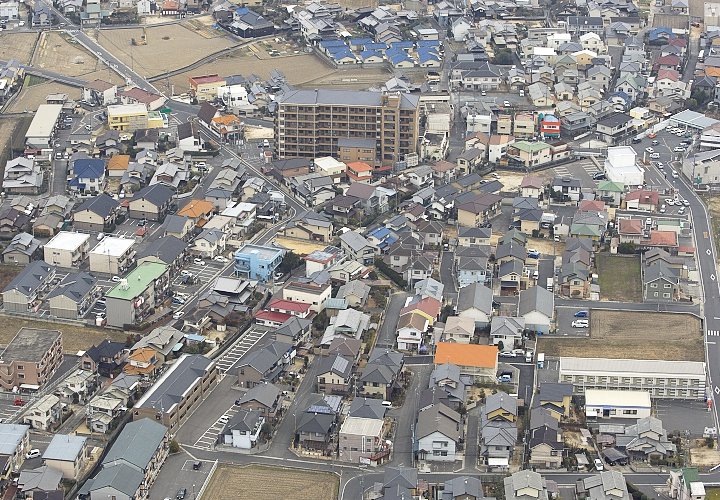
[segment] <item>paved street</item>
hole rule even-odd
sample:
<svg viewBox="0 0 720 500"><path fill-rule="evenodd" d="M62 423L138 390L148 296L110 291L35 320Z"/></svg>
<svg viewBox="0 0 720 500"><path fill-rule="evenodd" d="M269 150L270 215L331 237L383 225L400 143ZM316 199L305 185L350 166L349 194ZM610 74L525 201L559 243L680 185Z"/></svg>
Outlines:
<svg viewBox="0 0 720 500"><path fill-rule="evenodd" d="M440 269L440 279L444 286L444 295L449 303L454 303L457 301L457 290L454 272L454 262L455 254L451 251L443 251L441 256Z"/></svg>
<svg viewBox="0 0 720 500"><path fill-rule="evenodd" d="M376 342L376 347L389 348L394 348L396 341L396 333L401 309L404 305L406 300L410 295L405 292L397 292L392 294L386 308L382 323L379 329Z"/></svg>

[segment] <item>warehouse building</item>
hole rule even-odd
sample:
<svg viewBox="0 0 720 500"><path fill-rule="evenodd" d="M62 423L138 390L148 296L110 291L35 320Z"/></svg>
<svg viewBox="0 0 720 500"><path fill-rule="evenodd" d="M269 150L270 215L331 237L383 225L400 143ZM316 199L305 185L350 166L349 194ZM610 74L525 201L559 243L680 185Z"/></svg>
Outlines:
<svg viewBox="0 0 720 500"><path fill-rule="evenodd" d="M136 251L134 249L135 240L133 239L114 237L105 237L89 254L89 265L91 271L104 274L118 275L123 273L127 270L134 260Z"/></svg>
<svg viewBox="0 0 720 500"><path fill-rule="evenodd" d="M27 146L33 148L46 148L50 147L51 141L62 110L63 106L59 104L41 104L38 108L25 136Z"/></svg>
<svg viewBox="0 0 720 500"><path fill-rule="evenodd" d="M576 394L583 394L589 389L614 389L626 391L640 390L648 392L652 398L671 399L704 400L706 396L705 362L650 360L593 358L561 357L559 365L559 382L572 383Z"/></svg>

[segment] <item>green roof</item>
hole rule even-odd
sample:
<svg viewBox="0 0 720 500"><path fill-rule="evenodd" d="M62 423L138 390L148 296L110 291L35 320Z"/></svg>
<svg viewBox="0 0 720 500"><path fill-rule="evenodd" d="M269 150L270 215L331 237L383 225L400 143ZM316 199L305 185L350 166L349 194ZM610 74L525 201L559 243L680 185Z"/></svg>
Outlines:
<svg viewBox="0 0 720 500"><path fill-rule="evenodd" d="M619 182L615 182L607 180L598 182L598 191L620 192L620 193L624 192L624 183Z"/></svg>
<svg viewBox="0 0 720 500"><path fill-rule="evenodd" d="M550 148L550 146L543 142L535 142L521 141L517 141L512 145L516 148L522 151L529 152L535 152Z"/></svg>
<svg viewBox="0 0 720 500"><path fill-rule="evenodd" d="M570 231L571 235L592 236L600 236L602 232L600 228L594 225L582 224L572 224Z"/></svg>
<svg viewBox="0 0 720 500"><path fill-rule="evenodd" d="M699 482L700 480L698 469L693 467L687 467L682 469L683 476L685 481L685 484L689 484L693 482Z"/></svg>
<svg viewBox="0 0 720 500"><path fill-rule="evenodd" d="M130 273L126 276L127 284L127 289L122 289L120 282L106 294L106 297L131 300L137 297L152 283L166 272L168 266L162 263L150 262L143 262Z"/></svg>

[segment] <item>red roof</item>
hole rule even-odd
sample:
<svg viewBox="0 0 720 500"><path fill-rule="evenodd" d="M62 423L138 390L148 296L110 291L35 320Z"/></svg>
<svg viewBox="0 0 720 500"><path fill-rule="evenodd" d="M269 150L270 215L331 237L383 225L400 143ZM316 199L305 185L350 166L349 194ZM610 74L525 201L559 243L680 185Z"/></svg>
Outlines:
<svg viewBox="0 0 720 500"><path fill-rule="evenodd" d="M225 78L221 77L217 74L207 75L193 77L189 77L191 85L196 85L200 84L220 82L225 81Z"/></svg>
<svg viewBox="0 0 720 500"><path fill-rule="evenodd" d="M268 307L271 311L275 310L290 311L302 313L307 313L310 308L310 304L308 304L282 299L276 299L271 301Z"/></svg>
<svg viewBox="0 0 720 500"><path fill-rule="evenodd" d="M665 65L676 66L680 64L680 58L675 55L671 54L669 55L663 56L659 58L656 60L656 64L663 65Z"/></svg>
<svg viewBox="0 0 720 500"><path fill-rule="evenodd" d="M662 69L658 71L657 80L668 79L677 82L680 78L680 74L677 70L669 69Z"/></svg>
<svg viewBox="0 0 720 500"><path fill-rule="evenodd" d="M673 247L677 247L677 234L673 231L665 231L651 230L649 240L641 242L643 245L648 246Z"/></svg>
<svg viewBox="0 0 720 500"><path fill-rule="evenodd" d="M288 320L288 319L292 318L292 315L284 313L269 311L265 310L261 310L255 314L256 321L268 321L276 323L281 324Z"/></svg>
<svg viewBox="0 0 720 500"><path fill-rule="evenodd" d="M605 212L605 202L598 200L582 200L579 205L579 210L583 212Z"/></svg>
<svg viewBox="0 0 720 500"><path fill-rule="evenodd" d="M441 310L441 303L437 299L430 297L425 297L419 301L403 308L400 312L401 316L407 313L418 310L423 312L433 318L438 318Z"/></svg>
<svg viewBox="0 0 720 500"><path fill-rule="evenodd" d="M520 187L523 188L528 187L541 189L544 186L543 179L538 176L531 175L527 175L523 177Z"/></svg>
<svg viewBox="0 0 720 500"><path fill-rule="evenodd" d="M678 248L678 252L681 253L690 254L694 254L695 252L695 247L691 246L679 246Z"/></svg>
<svg viewBox="0 0 720 500"><path fill-rule="evenodd" d="M626 202L636 200L643 204L648 204L657 205L659 201L659 195L657 191L643 190L641 189L628 193L625 197Z"/></svg>
<svg viewBox="0 0 720 500"><path fill-rule="evenodd" d="M619 219L619 233L622 235L643 235L643 221L640 219Z"/></svg>

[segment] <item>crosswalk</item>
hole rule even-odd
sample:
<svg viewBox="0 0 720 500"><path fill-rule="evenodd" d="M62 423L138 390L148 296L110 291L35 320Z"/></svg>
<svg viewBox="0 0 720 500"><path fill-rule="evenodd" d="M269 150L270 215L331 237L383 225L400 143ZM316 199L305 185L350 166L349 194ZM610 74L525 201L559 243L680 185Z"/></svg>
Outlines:
<svg viewBox="0 0 720 500"><path fill-rule="evenodd" d="M720 330L708 330L707 332L707 336L713 336L715 337L720 336Z"/></svg>

